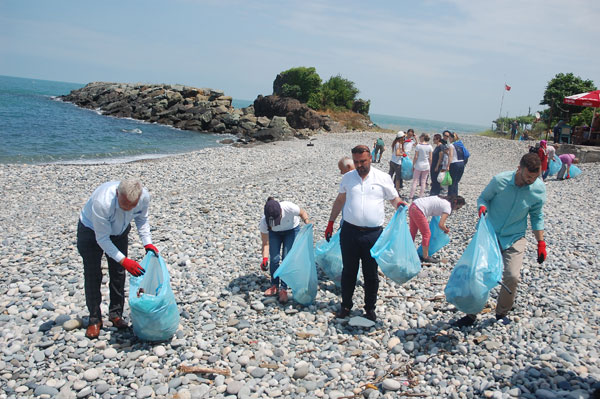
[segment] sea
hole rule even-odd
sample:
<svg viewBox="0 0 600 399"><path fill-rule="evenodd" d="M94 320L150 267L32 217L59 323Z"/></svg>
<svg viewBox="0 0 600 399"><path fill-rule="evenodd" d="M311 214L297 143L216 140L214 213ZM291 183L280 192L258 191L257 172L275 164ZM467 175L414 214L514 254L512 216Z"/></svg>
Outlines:
<svg viewBox="0 0 600 399"><path fill-rule="evenodd" d="M18 164L71 163L75 164L96 163L119 163L189 152L204 148L221 146L220 141L231 136L227 135L193 132L127 118L117 118L102 115L99 111L80 108L72 104L57 100L57 97L84 86L80 83L60 82L0 75L0 163ZM395 130L405 130L411 127L417 132L440 132L446 129L463 133L477 133L486 127L394 116L371 114L372 121L380 127ZM254 101L234 99L232 106L240 108L250 105Z"/></svg>

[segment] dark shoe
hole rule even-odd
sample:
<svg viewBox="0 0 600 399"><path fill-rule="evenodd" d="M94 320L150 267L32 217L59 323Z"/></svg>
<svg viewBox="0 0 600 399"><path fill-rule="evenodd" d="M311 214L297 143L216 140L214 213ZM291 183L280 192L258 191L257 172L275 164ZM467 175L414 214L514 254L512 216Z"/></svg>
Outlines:
<svg viewBox="0 0 600 399"><path fill-rule="evenodd" d="M118 329L124 329L129 328L129 325L125 320L118 316L108 319L112 323L113 327L115 327Z"/></svg>
<svg viewBox="0 0 600 399"><path fill-rule="evenodd" d="M439 260L431 257L432 256L427 256L429 257L423 258L421 256L421 262L424 263L439 263Z"/></svg>
<svg viewBox="0 0 600 399"><path fill-rule="evenodd" d="M511 323L511 321L506 315L502 315L496 314L496 319L497 323L504 324L502 325L507 325Z"/></svg>
<svg viewBox="0 0 600 399"><path fill-rule="evenodd" d="M282 304L284 304L288 302L288 297L287 290L285 289L280 289L279 292L279 302Z"/></svg>
<svg viewBox="0 0 600 399"><path fill-rule="evenodd" d="M341 308L335 313L335 317L338 318L345 318L349 316L351 311L351 309L343 307L339 307Z"/></svg>
<svg viewBox="0 0 600 399"><path fill-rule="evenodd" d="M87 327L86 331L85 336L90 339L94 339L98 338L100 331L102 327L102 323L100 321L99 323L91 324Z"/></svg>
<svg viewBox="0 0 600 399"><path fill-rule="evenodd" d="M455 326L460 328L464 327L471 326L476 322L476 317L474 317L470 315L465 315L465 316L451 323Z"/></svg>
<svg viewBox="0 0 600 399"><path fill-rule="evenodd" d="M366 318L374 322L378 321L377 320L377 317L374 309L370 309L372 310L365 310L365 318Z"/></svg>

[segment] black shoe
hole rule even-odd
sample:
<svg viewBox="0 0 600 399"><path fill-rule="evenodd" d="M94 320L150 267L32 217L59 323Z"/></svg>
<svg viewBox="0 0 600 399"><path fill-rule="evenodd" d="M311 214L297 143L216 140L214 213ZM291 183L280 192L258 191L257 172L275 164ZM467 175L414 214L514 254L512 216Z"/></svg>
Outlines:
<svg viewBox="0 0 600 399"><path fill-rule="evenodd" d="M370 309L372 310L365 310L365 318L366 318L374 322L378 321L377 320L377 317L374 309Z"/></svg>
<svg viewBox="0 0 600 399"><path fill-rule="evenodd" d="M455 326L460 328L463 327L472 326L476 321L476 317L474 317L470 315L465 315L465 316L451 323Z"/></svg>
<svg viewBox="0 0 600 399"><path fill-rule="evenodd" d="M338 318L345 318L349 316L351 311L351 309L343 307L339 307L341 308L335 313L335 317Z"/></svg>
<svg viewBox="0 0 600 399"><path fill-rule="evenodd" d="M437 263L441 262L439 260L434 258L430 256L426 257L427 258L420 257L421 262L424 263Z"/></svg>
<svg viewBox="0 0 600 399"><path fill-rule="evenodd" d="M496 314L496 321L504 325L507 325L511 323L511 321L506 315L502 315Z"/></svg>

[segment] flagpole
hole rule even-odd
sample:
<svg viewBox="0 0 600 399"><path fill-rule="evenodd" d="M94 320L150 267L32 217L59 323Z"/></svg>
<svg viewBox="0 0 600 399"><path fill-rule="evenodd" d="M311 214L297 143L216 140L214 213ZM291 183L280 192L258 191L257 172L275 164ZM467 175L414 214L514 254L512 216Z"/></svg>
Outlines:
<svg viewBox="0 0 600 399"><path fill-rule="evenodd" d="M506 83L504 83L505 85L502 96L500 109L498 121L501 119L502 109L503 105L503 101L506 90ZM503 125L502 123L501 131L503 132ZM498 122L497 125L498 127Z"/></svg>

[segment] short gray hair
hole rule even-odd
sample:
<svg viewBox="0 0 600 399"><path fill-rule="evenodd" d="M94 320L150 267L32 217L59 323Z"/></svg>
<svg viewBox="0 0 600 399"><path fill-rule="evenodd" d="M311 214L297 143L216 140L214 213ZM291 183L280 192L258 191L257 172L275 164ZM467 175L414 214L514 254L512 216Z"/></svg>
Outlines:
<svg viewBox="0 0 600 399"><path fill-rule="evenodd" d="M141 196L143 187L140 181L136 179L126 179L121 181L117 189L120 195L124 195L129 202L136 202Z"/></svg>
<svg viewBox="0 0 600 399"><path fill-rule="evenodd" d="M338 164L343 166L346 167L350 167L354 166L353 160L349 157L347 156L343 156L338 162Z"/></svg>

